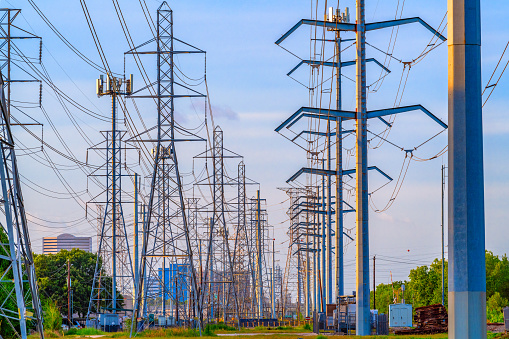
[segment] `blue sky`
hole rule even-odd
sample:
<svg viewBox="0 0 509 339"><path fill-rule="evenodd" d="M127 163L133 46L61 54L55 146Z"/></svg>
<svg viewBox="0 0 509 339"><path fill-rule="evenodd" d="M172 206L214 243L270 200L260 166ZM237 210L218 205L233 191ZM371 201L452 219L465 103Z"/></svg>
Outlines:
<svg viewBox="0 0 509 339"><path fill-rule="evenodd" d="M223 128L225 147L245 156L247 175L261 184L262 195L266 198L270 221L274 228L280 262L283 266L287 249L285 211L288 206L287 197L276 187L284 187L286 179L306 163L305 152L274 132L274 128L300 107L308 105L308 90L284 75L300 61L273 43L300 19L310 17L310 1L202 1L174 1L169 3L174 11L175 36L207 51L207 81L216 123ZM383 213L370 213L370 252L386 258L378 263L377 282L388 282L391 271L395 280L404 279L413 266L428 263L440 254L440 168L448 159L440 157L430 162L411 162L403 185L393 206ZM508 79L505 74L484 109L485 155L486 233L487 248L498 254L508 253L505 224L509 216L507 163L509 118L506 114ZM55 84L82 105L109 116L109 99L95 97L95 80L99 74L73 54L45 25L27 2L4 1L2 6L22 8L23 16L16 19L16 25L43 37L43 61ZM411 69L401 105L421 104L443 120L447 120L447 47L444 43ZM37 1L42 11L70 42L96 62L100 62L79 1ZM505 17L509 7L505 1L482 1L483 35L483 87L489 78L507 42L509 26ZM123 72L124 54L129 48L111 2L88 1L88 6L111 69ZM74 200L46 198L27 186L24 193L28 213L52 221L69 221L84 218L84 211ZM405 148L414 147L441 130L434 123L417 112L398 118L389 138L392 142ZM46 85L42 104L78 159L85 161L87 145L78 134ZM428 32L417 25L406 25L399 30L394 55L405 62L419 55L431 38ZM418 16L437 28L446 12L446 1L406 0L402 17ZM391 72L378 92L368 95L368 109L375 109L393 106L403 66L395 61L391 63ZM30 156L20 156L20 169L23 175L41 186L61 193L66 192L51 169L39 166ZM137 45L149 39L150 32L138 0L121 1L122 10L133 40ZM369 152L370 165L376 165L396 179L406 154L387 143L380 148ZM370 21L391 20L399 0L368 0L366 18ZM102 140L99 131L108 129L108 123L92 119L75 109L70 108L87 136L94 142ZM309 56L309 29L302 28L286 41L284 46L302 58ZM346 291L352 290L355 281L353 242L346 247ZM414 153L425 159L446 146L446 132ZM44 140L62 149L43 114L37 108L25 111L44 124ZM30 224L34 250L41 251L41 238L67 229L52 229ZM192 169L192 156L199 153L201 146L183 146L180 156L184 173ZM203 75L203 59L195 58L188 62L182 58L178 60L192 78ZM87 179L81 171L66 171L66 177L79 192L87 189ZM368 42L382 49L387 47L391 30L368 33ZM189 115L193 102L178 103L183 125L194 127L198 117ZM345 109L354 109L355 92L351 82L343 78ZM385 206L393 191L394 183L372 195L376 206ZM15 97L37 98L38 88L16 86ZM78 235L94 235L94 229L86 223L69 227L69 232ZM155 116L151 104L139 102L141 110L149 126ZM27 55L38 55L38 45L24 42L19 45ZM19 138L32 147L39 146L19 129ZM345 227L354 234L354 217L350 214L345 220ZM376 79L380 70L370 64L367 79ZM384 55L370 47L366 55L383 60ZM296 78L307 83L307 68L296 73ZM146 0L152 16L160 1ZM341 1L340 7L350 6L354 18L354 0ZM55 162L70 165L66 160L48 151ZM125 73L134 73L135 65L128 60ZM373 173L370 177L372 186L383 184ZM147 58L146 66L153 74L154 62ZM236 171L236 162L227 164L229 173ZM351 49L344 52L344 60L354 57ZM382 126L374 122L369 127L381 131ZM344 71L347 76L354 76L354 68ZM394 256L407 264L390 262ZM135 80L141 87L141 80L138 75ZM192 178L188 175L184 179L188 184ZM43 225L56 226L36 219ZM195 100L196 108L203 104ZM321 0L318 7L326 8ZM129 155L134 163L137 156Z"/></svg>

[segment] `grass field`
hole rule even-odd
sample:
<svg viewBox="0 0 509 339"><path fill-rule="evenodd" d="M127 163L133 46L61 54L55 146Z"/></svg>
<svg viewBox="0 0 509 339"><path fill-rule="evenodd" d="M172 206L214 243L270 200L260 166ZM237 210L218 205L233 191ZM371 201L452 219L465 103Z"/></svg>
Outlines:
<svg viewBox="0 0 509 339"><path fill-rule="evenodd" d="M262 328L246 329L240 332L232 330L218 329L212 332L209 329L202 338L209 338L256 339L278 338L279 339L325 339L333 337L339 339L343 338L374 339L394 339L398 338L405 339L448 339L447 334L427 335L418 335L398 336L394 335L384 336L366 336L368 337L350 336L317 335L299 328L295 328L283 327L285 328L273 329ZM128 339L130 334L126 332L110 333L106 333L92 329L84 329L77 331L72 331L66 334L54 332L46 332L46 338L73 338ZM171 338L194 337L199 335L194 331L181 328L171 328L167 329L162 329L146 331L136 336L139 338L149 338L154 339ZM509 339L509 334L496 334L488 333L488 339ZM39 336L30 336L29 339L35 339Z"/></svg>

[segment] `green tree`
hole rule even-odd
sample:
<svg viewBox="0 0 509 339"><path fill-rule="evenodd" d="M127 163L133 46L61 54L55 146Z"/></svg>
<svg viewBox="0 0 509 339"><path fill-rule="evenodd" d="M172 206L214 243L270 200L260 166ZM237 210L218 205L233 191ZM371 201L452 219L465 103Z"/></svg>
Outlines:
<svg viewBox="0 0 509 339"><path fill-rule="evenodd" d="M409 290L407 281L396 281L391 284L379 284L376 289L376 307L380 313L388 314L390 304L398 303L402 302L404 296L405 303L412 303L412 295ZM373 307L373 291L371 291L370 296L370 303L372 309ZM403 295L403 290L402 285L405 285L405 290Z"/></svg>
<svg viewBox="0 0 509 339"><path fill-rule="evenodd" d="M412 294L413 303L414 307L419 307L442 303L442 265L441 260L435 259L430 266L420 266L410 271L408 288L410 293ZM448 282L447 278L448 270L448 264L445 260L444 270L445 280L445 289L444 293L445 301L445 307L447 307Z"/></svg>
<svg viewBox="0 0 509 339"><path fill-rule="evenodd" d="M41 299L54 301L57 307L61 310L62 314L67 315L68 311L67 286L67 260L71 263L70 272L73 294L73 311L82 317L85 316L88 310L97 256L96 254L91 253L78 249L72 249L71 251L63 250L55 254L39 255L34 256L35 265ZM101 280L101 284L106 287L111 286L111 277L108 277L103 271ZM122 307L123 302L117 291L119 299L119 303L116 307ZM101 259L98 264L102 265Z"/></svg>
<svg viewBox="0 0 509 339"><path fill-rule="evenodd" d="M501 257L495 255L490 251L486 251L486 295L488 299L498 292L500 296L506 299L509 299L509 260L505 254Z"/></svg>
<svg viewBox="0 0 509 339"><path fill-rule="evenodd" d="M491 323L499 322L504 322L503 313L503 308L509 305L508 299L502 297L499 292L495 292L492 296L488 298L487 303L487 318L488 322L493 322Z"/></svg>
<svg viewBox="0 0 509 339"><path fill-rule="evenodd" d="M54 331L61 329L62 321L62 317L60 313L60 309L59 309L54 301L50 300L46 300L43 306L44 322L44 329Z"/></svg>

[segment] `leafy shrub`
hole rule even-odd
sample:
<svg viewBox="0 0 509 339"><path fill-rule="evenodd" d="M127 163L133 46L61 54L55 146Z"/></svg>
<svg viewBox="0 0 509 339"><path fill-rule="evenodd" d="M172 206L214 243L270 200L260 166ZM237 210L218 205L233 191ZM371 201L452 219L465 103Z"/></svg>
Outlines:
<svg viewBox="0 0 509 339"><path fill-rule="evenodd" d="M493 323L500 322L504 322L503 312L503 308L509 305L509 301L501 296L499 292L495 292L487 301L487 321Z"/></svg>
<svg viewBox="0 0 509 339"><path fill-rule="evenodd" d="M238 329L237 328L230 326L221 322L220 323L214 324L207 324L204 329L203 332L203 334L207 336L214 335L215 335L214 332L218 330L232 331L236 331Z"/></svg>
<svg viewBox="0 0 509 339"><path fill-rule="evenodd" d="M312 328L310 324L308 323L306 323L303 327L304 330L312 330Z"/></svg>
<svg viewBox="0 0 509 339"><path fill-rule="evenodd" d="M206 336L217 336L214 332L212 328L211 324L207 324L202 332L203 335Z"/></svg>
<svg viewBox="0 0 509 339"><path fill-rule="evenodd" d="M65 332L65 335L77 335L78 333L78 329L74 328L73 328L69 329L69 330Z"/></svg>
<svg viewBox="0 0 509 339"><path fill-rule="evenodd" d="M61 329L62 321L62 317L60 313L60 309L57 306L55 302L51 300L47 300L44 305L43 309L44 317L44 327L48 330L52 331L56 331Z"/></svg>

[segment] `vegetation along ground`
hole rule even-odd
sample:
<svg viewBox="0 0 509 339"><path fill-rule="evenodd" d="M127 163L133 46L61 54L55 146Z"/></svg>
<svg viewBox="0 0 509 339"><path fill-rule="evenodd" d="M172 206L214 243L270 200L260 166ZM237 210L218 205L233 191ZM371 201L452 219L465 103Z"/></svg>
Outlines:
<svg viewBox="0 0 509 339"><path fill-rule="evenodd" d="M348 336L318 335L307 332L293 332L303 329L298 327L290 328L269 328L246 329L240 332L236 331L214 330L210 327L205 329L203 338L216 338L221 337L243 339L265 339L269 338L290 339L307 338L312 339L343 338L362 338L354 335ZM79 330L72 330L65 333L56 331L48 331L45 338L92 338L111 339L116 338L125 339L129 338L129 332L107 333L88 328ZM172 328L168 329L161 329L146 331L138 335L139 338L154 338L152 339L165 338L195 337L200 336L196 331L182 328ZM361 337L367 339L371 338L384 339L390 338L411 339L448 339L448 334L422 335L397 336L392 334L388 336L375 336ZM509 334L497 333L488 333L488 339L509 339ZM39 336L31 336L30 339L35 339ZM230 334L225 337L224 334Z"/></svg>

